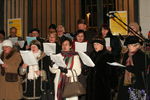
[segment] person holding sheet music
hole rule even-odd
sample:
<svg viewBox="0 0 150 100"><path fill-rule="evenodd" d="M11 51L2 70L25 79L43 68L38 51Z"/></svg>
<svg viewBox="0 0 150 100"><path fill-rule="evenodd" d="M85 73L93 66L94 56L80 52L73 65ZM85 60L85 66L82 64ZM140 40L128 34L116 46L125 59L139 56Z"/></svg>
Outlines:
<svg viewBox="0 0 150 100"><path fill-rule="evenodd" d="M54 85L53 82L54 75L49 71L50 59L50 57L45 55L45 53L41 51L41 45L39 41L37 40L33 40L30 45L31 51L36 59L38 63L38 65L30 65L30 66L27 64L23 64L21 68L20 69L20 74L25 76L24 82L23 85L23 90L24 90L23 94L23 98L26 99L30 99L43 100L43 99L40 98L45 95L43 93L43 91L46 95L48 93L49 95L52 94ZM50 95L52 96L48 96L50 97L46 99L46 97L44 100L49 100L49 99L53 100L53 95Z"/></svg>
<svg viewBox="0 0 150 100"><path fill-rule="evenodd" d="M87 43L85 48L83 48L84 50L83 51L87 54L89 55L92 51L93 50L92 46L86 39L85 31L81 30L79 30L75 33L75 37L73 42L73 46L72 47L74 51L79 51L75 49L78 49L80 47L76 48L77 46L76 47L76 42L80 43ZM83 45L81 48L84 47L84 44ZM82 52L82 51L81 50L81 52Z"/></svg>
<svg viewBox="0 0 150 100"><path fill-rule="evenodd" d="M56 54L57 54L61 52L61 48L59 39L56 32L52 32L50 33L49 33L47 38L48 38L47 42L50 43L56 43Z"/></svg>
<svg viewBox="0 0 150 100"><path fill-rule="evenodd" d="M111 51L114 56L117 62L118 61L120 60L121 47L121 43L118 37L117 36L113 36L109 27L107 24L103 24L100 29L100 34L99 34L101 38L110 38L110 44L109 42L110 46L106 48L108 49L107 50Z"/></svg>
<svg viewBox="0 0 150 100"><path fill-rule="evenodd" d="M101 38L97 37L96 36L93 40L92 45L93 43L94 50L91 54L90 56L94 63L95 63L95 67L93 67L89 68L89 70L87 80L87 99L85 100L100 100L98 99L103 98L103 100L111 100L111 76L112 78L111 73L111 66L106 63L109 62L114 62L114 58L110 51L107 50L105 44L105 40Z"/></svg>
<svg viewBox="0 0 150 100"><path fill-rule="evenodd" d="M22 59L19 53L13 46L12 42L9 40L4 40L2 44L3 51L1 55L1 59L5 63L0 65L0 73L1 71L0 76L0 100L20 100L22 97L22 93L21 78L18 72L19 67L22 61Z"/></svg>
<svg viewBox="0 0 150 100"><path fill-rule="evenodd" d="M67 66L66 67L64 66L58 66L54 63L55 64L52 64L50 68L51 72L56 74L55 79L55 100L78 100L78 97L76 96L68 98L63 98L62 96L63 90L64 85L65 87L65 80L66 82L69 78L72 82L73 81L73 77L71 76L73 76L71 72L71 69L74 73L76 71L78 77L80 75L81 71L81 63L78 55L76 54L78 53L76 53L71 50L72 44L72 43L71 39L67 38L66 39L62 41L62 49L61 56L63 57L64 61ZM76 77L75 78L76 80Z"/></svg>

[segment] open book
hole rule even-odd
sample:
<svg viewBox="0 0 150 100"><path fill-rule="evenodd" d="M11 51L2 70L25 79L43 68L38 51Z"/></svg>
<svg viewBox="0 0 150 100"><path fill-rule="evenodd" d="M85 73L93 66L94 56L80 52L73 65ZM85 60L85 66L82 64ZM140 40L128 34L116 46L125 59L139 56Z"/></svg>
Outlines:
<svg viewBox="0 0 150 100"><path fill-rule="evenodd" d="M52 54L56 54L56 43L43 43L44 51L47 55Z"/></svg>
<svg viewBox="0 0 150 100"><path fill-rule="evenodd" d="M25 64L30 65L37 65L38 63L36 59L31 51L20 51L20 53Z"/></svg>
<svg viewBox="0 0 150 100"><path fill-rule="evenodd" d="M75 42L75 51L78 52L78 51L81 52L86 52L87 50L87 42L79 43L81 42Z"/></svg>

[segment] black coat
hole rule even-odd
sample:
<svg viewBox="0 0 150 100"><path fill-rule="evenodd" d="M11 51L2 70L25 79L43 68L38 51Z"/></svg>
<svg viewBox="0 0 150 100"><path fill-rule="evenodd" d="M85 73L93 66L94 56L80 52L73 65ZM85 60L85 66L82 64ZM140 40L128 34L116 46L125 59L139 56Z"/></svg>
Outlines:
<svg viewBox="0 0 150 100"><path fill-rule="evenodd" d="M100 98L103 98L105 100L110 100L110 99L111 83L110 85L111 81L110 78L111 73L111 69L109 65L108 66L107 62L113 62L114 60L112 55L106 50L102 50L104 51L95 52L95 51L91 53L91 56L90 56L94 63L95 63L95 67L94 68L90 68L87 79L87 100L100 100Z"/></svg>
<svg viewBox="0 0 150 100"><path fill-rule="evenodd" d="M129 86L125 86L123 85L124 83L123 84L124 80L124 71L123 71L121 80L120 85L118 97L118 100L129 100L129 96L128 89L130 87L137 89L145 89L145 83L144 85L145 77L145 70L146 66L145 61L146 61L145 54L140 50L136 52L132 57L134 66L130 66L128 67L127 65L126 70L127 70L135 75L134 79L133 77L134 82L133 84ZM126 62L128 58L128 53L126 53L123 58L123 64L126 65Z"/></svg>

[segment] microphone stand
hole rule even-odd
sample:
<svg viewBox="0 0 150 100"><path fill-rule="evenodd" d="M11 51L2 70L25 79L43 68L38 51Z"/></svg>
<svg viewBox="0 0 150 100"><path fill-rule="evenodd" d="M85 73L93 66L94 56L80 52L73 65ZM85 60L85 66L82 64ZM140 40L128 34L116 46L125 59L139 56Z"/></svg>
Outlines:
<svg viewBox="0 0 150 100"><path fill-rule="evenodd" d="M110 13L109 16L111 18L115 18L119 20L120 22L126 26L127 26L127 28L131 30L133 35L137 36L144 44L144 47L146 47L146 43L150 41L146 41L148 40L146 39L135 31L128 25L115 15L115 13ZM147 59L150 59L148 58L147 57L146 53L145 56L146 60L145 58L146 62L145 63L146 66L145 67L147 71L145 71L146 77L146 78L145 80L143 73L142 75L144 82L146 90L147 96L148 94L149 96L149 91L148 88L149 90L148 81L149 76L148 78L149 73L149 69L147 61ZM148 96L146 97L149 98ZM116 11L116 13L117 13L117 12Z"/></svg>

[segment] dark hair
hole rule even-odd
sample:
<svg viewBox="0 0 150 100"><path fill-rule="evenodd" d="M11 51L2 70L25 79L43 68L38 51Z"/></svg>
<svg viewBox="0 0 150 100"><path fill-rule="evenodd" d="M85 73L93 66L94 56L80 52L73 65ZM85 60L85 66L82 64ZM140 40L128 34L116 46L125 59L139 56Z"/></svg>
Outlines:
<svg viewBox="0 0 150 100"><path fill-rule="evenodd" d="M50 24L52 25L49 25L48 29L55 29L56 31L57 26L54 24Z"/></svg>
<svg viewBox="0 0 150 100"><path fill-rule="evenodd" d="M10 30L14 29L17 30L17 28L15 27L11 27Z"/></svg>
<svg viewBox="0 0 150 100"><path fill-rule="evenodd" d="M32 40L30 44L30 48L32 44L33 45L35 45L39 48L37 49L41 49L41 43L37 40Z"/></svg>
<svg viewBox="0 0 150 100"><path fill-rule="evenodd" d="M83 33L84 37L84 41L86 39L86 35L84 30L77 30L74 36L75 36L75 40L76 40L76 36L80 34L81 33Z"/></svg>
<svg viewBox="0 0 150 100"><path fill-rule="evenodd" d="M100 28L100 32L99 30L100 34L99 33L100 37L104 37L102 35L102 29L108 30L108 32L106 36L107 37L111 37L112 35L111 31L108 25L106 24L102 24Z"/></svg>
<svg viewBox="0 0 150 100"><path fill-rule="evenodd" d="M66 37L62 40L61 45L66 41L68 41L71 47L72 45L72 40L70 38Z"/></svg>
<svg viewBox="0 0 150 100"><path fill-rule="evenodd" d="M77 22L77 24L85 24L86 26L86 23L85 19L79 19Z"/></svg>
<svg viewBox="0 0 150 100"><path fill-rule="evenodd" d="M30 33L33 33L31 32L35 31L39 33L40 33L40 30L37 28L33 28Z"/></svg>
<svg viewBox="0 0 150 100"><path fill-rule="evenodd" d="M1 33L4 37L5 35L5 31L4 30L0 30L0 35Z"/></svg>

